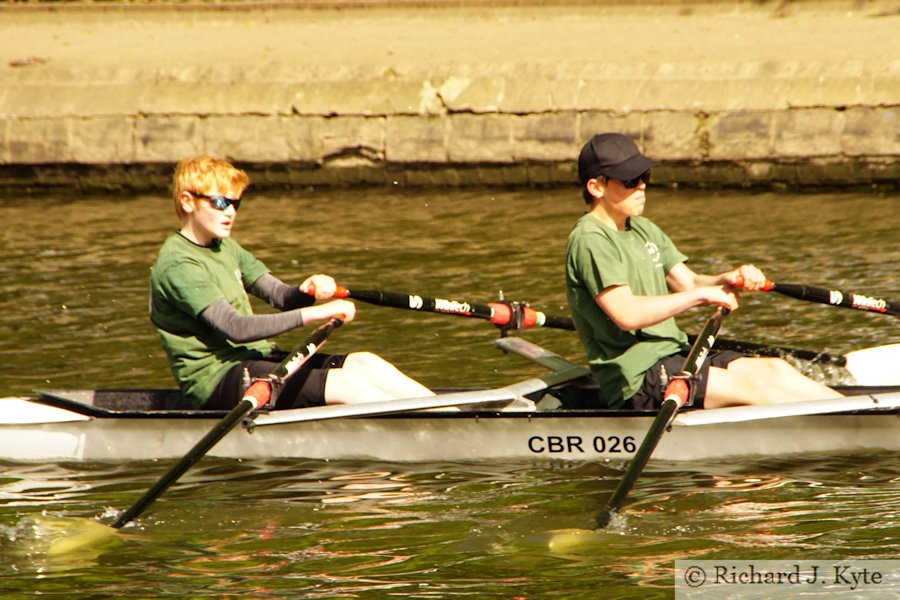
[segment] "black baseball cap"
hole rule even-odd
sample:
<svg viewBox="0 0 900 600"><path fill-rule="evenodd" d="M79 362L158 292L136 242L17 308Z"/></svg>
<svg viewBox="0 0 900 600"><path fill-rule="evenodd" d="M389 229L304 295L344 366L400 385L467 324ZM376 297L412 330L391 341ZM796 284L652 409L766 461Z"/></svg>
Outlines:
<svg viewBox="0 0 900 600"><path fill-rule="evenodd" d="M608 177L622 181L626 181L639 176L658 163L640 153L634 141L630 137L617 133L603 133L594 135L582 148L578 160L578 169L580 182L583 186L591 179L601 176Z"/></svg>

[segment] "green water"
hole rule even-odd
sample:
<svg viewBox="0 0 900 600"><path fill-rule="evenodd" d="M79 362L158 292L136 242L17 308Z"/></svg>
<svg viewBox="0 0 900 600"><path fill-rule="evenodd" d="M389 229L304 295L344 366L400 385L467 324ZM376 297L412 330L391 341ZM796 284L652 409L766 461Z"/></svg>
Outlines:
<svg viewBox="0 0 900 600"><path fill-rule="evenodd" d="M33 465L0 463L0 598L26 597L38 593L86 597L176 597L441 598L451 597L550 598L643 597L672 597L672 562L690 558L769 559L894 558L900 554L900 455L789 457L704 464L652 463L635 490L623 523L588 545L556 553L546 544L553 529L588 527L621 476L621 465L592 463L394 464L348 462L204 460L131 527L106 545L56 560L45 556L31 522L39 516L110 519L133 502L166 468L159 463ZM309 273L325 271L350 288L388 290L479 302L493 301L499 291L549 313L566 315L560 270L566 234L583 207L573 190L386 192L380 189L247 194L234 235L285 281L298 282ZM24 394L37 387L171 386L170 375L146 314L148 269L161 242L176 226L170 200L162 196L0 199L0 396ZM719 271L751 261L776 281L828 285L895 299L900 296L897 199L867 194L797 195L651 190L647 214L663 225L698 271ZM370 350L381 354L430 386L501 385L541 372L520 358L502 355L492 347L497 332L485 322L360 305L357 320L331 337L327 351ZM897 319L806 303L769 294L748 296L741 309L727 319L722 336L839 353L898 340ZM521 334L556 352L579 360L582 350L570 332L539 330ZM694 332L709 313L701 308L681 321ZM278 343L289 349L306 337L302 330L281 336Z"/></svg>

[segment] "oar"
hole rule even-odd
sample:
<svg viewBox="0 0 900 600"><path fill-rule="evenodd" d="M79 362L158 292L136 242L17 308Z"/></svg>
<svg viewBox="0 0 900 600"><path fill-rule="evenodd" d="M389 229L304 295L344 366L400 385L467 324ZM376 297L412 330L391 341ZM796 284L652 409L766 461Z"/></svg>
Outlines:
<svg viewBox="0 0 900 600"><path fill-rule="evenodd" d="M179 462L174 465L135 503L112 523L111 527L118 529L137 517L246 416L252 411L266 404L274 394L280 391L280 385L298 370L321 346L332 331L343 324L343 319L334 317L313 331L304 344L285 358L273 371L269 379L260 379L251 384L238 404L209 431Z"/></svg>
<svg viewBox="0 0 900 600"><path fill-rule="evenodd" d="M764 291L772 291L796 299L859 310L884 314L900 317L900 304L883 299L845 291L797 284L777 283L767 280L762 289Z"/></svg>
<svg viewBox="0 0 900 600"><path fill-rule="evenodd" d="M375 305L418 311L478 318L487 320L503 329L527 328L536 326L564 330L575 330L571 317L552 315L531 309L526 304L518 302L514 303L500 302L485 305L471 303L464 301L425 297L412 294L405 294L376 290L352 290L339 285L334 297L341 298L349 298ZM720 348L765 356L782 357L789 356L813 362L842 366L846 365L846 358L816 351L724 339L719 339L718 343ZM692 335L690 339L692 343L696 337Z"/></svg>
<svg viewBox="0 0 900 600"><path fill-rule="evenodd" d="M495 302L484 305L462 301L374 290L351 290L343 286L337 286L335 298L349 298L375 305L426 312L448 314L487 320L504 330L537 327L544 327L558 329L575 330L571 318L553 316L535 310L520 302Z"/></svg>
<svg viewBox="0 0 900 600"><path fill-rule="evenodd" d="M693 379L699 372L703 362L714 344L723 319L730 310L719 305L706 323L692 346L684 363L682 372L672 377L665 390L663 403L635 455L629 464L624 475L606 506L596 519L598 529L607 527L614 514L618 512L637 479L644 469L658 443L678 409L685 404L692 395Z"/></svg>
<svg viewBox="0 0 900 600"><path fill-rule="evenodd" d="M784 358L788 356L814 363L825 364L843 367L847 365L847 355L835 355L824 352L787 347L768 344L761 344L743 341L721 338L717 340L717 345L720 350L731 350L750 355ZM688 335L689 341L692 343L697 339L697 335Z"/></svg>

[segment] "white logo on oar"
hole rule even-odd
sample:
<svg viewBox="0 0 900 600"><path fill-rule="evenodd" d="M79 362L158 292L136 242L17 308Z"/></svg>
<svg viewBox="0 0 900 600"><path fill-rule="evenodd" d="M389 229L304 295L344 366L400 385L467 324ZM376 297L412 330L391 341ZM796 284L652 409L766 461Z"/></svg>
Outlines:
<svg viewBox="0 0 900 600"><path fill-rule="evenodd" d="M411 295L409 298L409 307L416 310L420 309L424 306L424 302L420 296Z"/></svg>
<svg viewBox="0 0 900 600"><path fill-rule="evenodd" d="M833 305L840 305L843 300L843 294L839 291L833 290L829 290L829 303Z"/></svg>

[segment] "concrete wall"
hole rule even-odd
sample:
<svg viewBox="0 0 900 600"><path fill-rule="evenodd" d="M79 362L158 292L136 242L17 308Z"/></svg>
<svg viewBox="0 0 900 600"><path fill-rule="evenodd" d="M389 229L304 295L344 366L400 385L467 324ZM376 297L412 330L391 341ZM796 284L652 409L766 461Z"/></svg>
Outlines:
<svg viewBox="0 0 900 600"><path fill-rule="evenodd" d="M9 188L55 186L137 188L165 186L173 163L185 156L202 153L227 156L252 171L257 184L321 185L392 184L412 185L557 184L575 181L574 159L582 142L596 131L617 130L634 135L648 154L661 161L654 180L681 184L746 185L779 183L803 185L895 184L900 178L900 16L895 2L724 3L678 2L587 5L579 2L489 3L394 3L321 4L215 5L2 5L0 11L0 185Z"/></svg>

